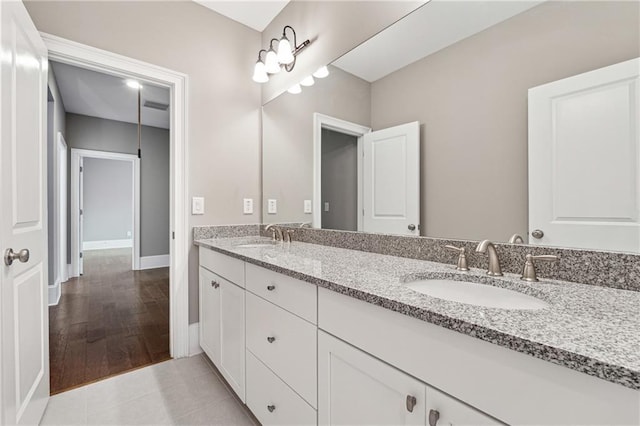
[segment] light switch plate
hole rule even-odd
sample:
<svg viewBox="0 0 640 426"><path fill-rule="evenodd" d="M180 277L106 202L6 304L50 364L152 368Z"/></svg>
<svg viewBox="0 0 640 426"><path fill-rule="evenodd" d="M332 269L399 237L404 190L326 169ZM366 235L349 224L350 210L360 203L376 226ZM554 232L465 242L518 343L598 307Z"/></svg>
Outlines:
<svg viewBox="0 0 640 426"><path fill-rule="evenodd" d="M311 200L304 200L304 212L305 214L309 214L312 213L312 204Z"/></svg>
<svg viewBox="0 0 640 426"><path fill-rule="evenodd" d="M243 214L253 214L253 199L249 198L245 198L244 200L243 198Z"/></svg>
<svg viewBox="0 0 640 426"><path fill-rule="evenodd" d="M268 199L267 208L267 213L270 214L276 214L277 212L277 200L275 199Z"/></svg>
<svg viewBox="0 0 640 426"><path fill-rule="evenodd" d="M195 215L203 215L205 211L205 201L204 197L193 197L192 200L192 214Z"/></svg>
<svg viewBox="0 0 640 426"><path fill-rule="evenodd" d="M324 210L325 212L329 212L329 202L325 202L324 205Z"/></svg>

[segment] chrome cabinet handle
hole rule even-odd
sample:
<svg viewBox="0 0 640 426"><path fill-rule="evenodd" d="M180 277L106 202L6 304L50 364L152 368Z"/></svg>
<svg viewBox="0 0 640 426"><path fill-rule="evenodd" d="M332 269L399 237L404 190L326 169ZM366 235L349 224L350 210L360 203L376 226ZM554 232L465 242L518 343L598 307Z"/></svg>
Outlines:
<svg viewBox="0 0 640 426"><path fill-rule="evenodd" d="M539 239L543 238L544 234L543 230L537 229L533 231L532 232L531 234L534 238Z"/></svg>
<svg viewBox="0 0 640 426"><path fill-rule="evenodd" d="M429 412L429 416L428 420L429 426L436 426L439 419L440 415L439 411L432 409Z"/></svg>
<svg viewBox="0 0 640 426"><path fill-rule="evenodd" d="M10 266L12 265L13 261L18 260L22 263L28 262L30 255L29 249L23 249L18 252L14 252L12 248L10 248L5 251L4 260L5 265Z"/></svg>
<svg viewBox="0 0 640 426"><path fill-rule="evenodd" d="M415 407L417 403L417 399L413 396L411 395L407 395L406 398L406 408L408 412L412 413L414 408Z"/></svg>
<svg viewBox="0 0 640 426"><path fill-rule="evenodd" d="M276 339L275 337L269 336L268 338L267 336L267 340L269 343L273 343Z"/></svg>
<svg viewBox="0 0 640 426"><path fill-rule="evenodd" d="M275 408L276 409L275 405L268 405L267 408L269 412L274 412Z"/></svg>
<svg viewBox="0 0 640 426"><path fill-rule="evenodd" d="M268 285L267 288L268 291L274 291L276 287L274 286L276 285Z"/></svg>
<svg viewBox="0 0 640 426"><path fill-rule="evenodd" d="M416 228L417 227L413 224L410 224L409 223L408 228L410 231L414 231Z"/></svg>
<svg viewBox="0 0 640 426"><path fill-rule="evenodd" d="M215 289L219 288L220 286L221 285L217 282L213 280L211 282L211 286Z"/></svg>

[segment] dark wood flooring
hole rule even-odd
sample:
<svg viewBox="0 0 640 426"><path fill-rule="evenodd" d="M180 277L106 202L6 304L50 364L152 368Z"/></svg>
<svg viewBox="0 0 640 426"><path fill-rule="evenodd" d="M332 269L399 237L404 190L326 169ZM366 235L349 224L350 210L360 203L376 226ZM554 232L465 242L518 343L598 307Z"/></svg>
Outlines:
<svg viewBox="0 0 640 426"><path fill-rule="evenodd" d="M169 267L140 271L131 271L131 249L85 251L84 275L62 284L62 294L59 304L49 308L50 366L51 395L133 369L169 359Z"/></svg>

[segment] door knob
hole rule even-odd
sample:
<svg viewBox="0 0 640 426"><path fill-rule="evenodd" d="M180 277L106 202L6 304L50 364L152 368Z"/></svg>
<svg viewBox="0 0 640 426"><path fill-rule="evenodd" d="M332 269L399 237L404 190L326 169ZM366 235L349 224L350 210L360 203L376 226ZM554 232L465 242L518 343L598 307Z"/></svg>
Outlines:
<svg viewBox="0 0 640 426"><path fill-rule="evenodd" d="M18 252L14 252L11 247L5 251L4 262L7 266L11 266L14 260L18 260L22 263L28 262L30 255L29 249L23 249Z"/></svg>
<svg viewBox="0 0 640 426"><path fill-rule="evenodd" d="M410 224L409 223L408 228L410 231L414 231L416 228L417 227L413 224Z"/></svg>
<svg viewBox="0 0 640 426"><path fill-rule="evenodd" d="M544 233L542 230L538 229L532 231L531 235L535 238L537 239L541 239L544 235Z"/></svg>

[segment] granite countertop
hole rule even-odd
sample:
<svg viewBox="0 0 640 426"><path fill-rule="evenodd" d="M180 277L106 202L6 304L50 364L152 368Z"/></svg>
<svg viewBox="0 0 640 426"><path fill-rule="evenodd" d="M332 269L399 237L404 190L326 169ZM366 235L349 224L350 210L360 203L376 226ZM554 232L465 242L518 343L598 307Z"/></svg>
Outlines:
<svg viewBox="0 0 640 426"><path fill-rule="evenodd" d="M503 277L488 277L483 270L473 269L468 272L459 272L451 265L299 242L281 243L272 246L252 247L239 247L243 244L270 241L266 237L248 237L195 240L195 244L358 299L563 366L640 391L640 292L542 279L535 283L523 282L517 275L507 274ZM538 310L514 310L482 307L431 297L408 288L405 282L420 278L455 278L468 281L481 282L515 290L538 298L548 303L549 307Z"/></svg>

